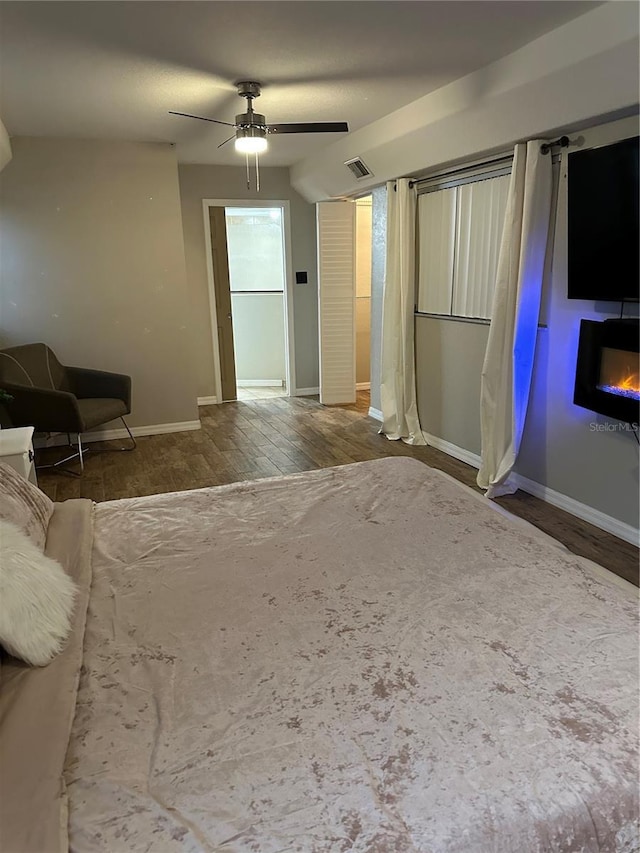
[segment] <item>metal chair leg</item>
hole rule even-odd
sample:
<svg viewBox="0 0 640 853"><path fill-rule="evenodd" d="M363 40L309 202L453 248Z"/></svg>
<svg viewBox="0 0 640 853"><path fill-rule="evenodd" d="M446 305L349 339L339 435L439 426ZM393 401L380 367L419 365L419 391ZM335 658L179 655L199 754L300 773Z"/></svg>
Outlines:
<svg viewBox="0 0 640 853"><path fill-rule="evenodd" d="M127 447L111 448L101 448L92 452L102 453L113 452L130 452L136 449L137 445L136 440L134 437L123 416L119 417L125 428L132 446Z"/></svg>
<svg viewBox="0 0 640 853"><path fill-rule="evenodd" d="M79 458L81 473L85 472L84 471L84 454L80 432L77 435L78 458Z"/></svg>
<svg viewBox="0 0 640 853"><path fill-rule="evenodd" d="M123 416L121 416L121 420L128 434L129 438L132 443L130 447L125 448L121 448L122 451L129 452L134 450L137 446L136 440L134 437Z"/></svg>
<svg viewBox="0 0 640 853"><path fill-rule="evenodd" d="M77 434L79 450L53 463L42 465L36 465L36 471L49 470L57 470L70 476L79 477L84 469L84 462L83 457L85 452L81 443L80 435ZM80 460L81 471L78 472L62 467L66 463L72 462L78 459ZM72 447L70 434L68 434L69 442L69 446Z"/></svg>
<svg viewBox="0 0 640 853"><path fill-rule="evenodd" d="M123 416L120 416L132 446L127 447L113 448L102 448L98 450L91 448L85 448L82 442L80 433L77 434L77 451L53 463L36 466L36 470L56 469L71 476L80 477L84 471L84 458L87 453L126 452L130 452L136 449L137 445L136 440L126 422ZM78 459L80 466L80 472L73 471L62 467L65 463L72 462ZM72 446L71 439L71 435L67 433L69 441L69 446Z"/></svg>

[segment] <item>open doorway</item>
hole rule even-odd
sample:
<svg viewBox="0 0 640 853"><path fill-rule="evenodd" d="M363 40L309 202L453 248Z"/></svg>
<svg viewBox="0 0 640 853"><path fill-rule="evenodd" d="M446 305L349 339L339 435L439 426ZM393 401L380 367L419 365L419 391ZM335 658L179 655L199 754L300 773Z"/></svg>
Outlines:
<svg viewBox="0 0 640 853"><path fill-rule="evenodd" d="M239 400L268 398L287 395L286 356L284 235L282 210L278 207L226 207L225 212L237 395Z"/></svg>
<svg viewBox="0 0 640 853"><path fill-rule="evenodd" d="M204 206L211 306L216 378L219 401L261 399L294 394L291 288L291 276L288 201L271 201L204 200Z"/></svg>

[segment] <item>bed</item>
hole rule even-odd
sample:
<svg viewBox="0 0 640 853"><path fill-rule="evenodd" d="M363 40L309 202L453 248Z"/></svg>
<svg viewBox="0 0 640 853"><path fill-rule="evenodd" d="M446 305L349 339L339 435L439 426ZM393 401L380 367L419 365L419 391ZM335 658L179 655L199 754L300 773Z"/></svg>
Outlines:
<svg viewBox="0 0 640 853"><path fill-rule="evenodd" d="M198 851L427 853L638 850L638 699L637 602L634 587L566 549L440 472L401 457L222 487L97 504L71 500L57 506L49 527L46 550L60 559L83 588L66 650L42 670L3 662L2 780L5 852L78 851L188 853Z"/></svg>

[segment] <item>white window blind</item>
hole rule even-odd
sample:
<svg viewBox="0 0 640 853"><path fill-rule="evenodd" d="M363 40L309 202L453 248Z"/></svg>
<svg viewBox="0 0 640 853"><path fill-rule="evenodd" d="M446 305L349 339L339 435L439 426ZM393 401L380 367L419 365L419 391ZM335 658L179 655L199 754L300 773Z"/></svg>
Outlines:
<svg viewBox="0 0 640 853"><path fill-rule="evenodd" d="M320 402L328 405L356 402L355 349L355 216L356 204L349 202L322 202L317 204L318 248L319 331L320 343Z"/></svg>
<svg viewBox="0 0 640 853"><path fill-rule="evenodd" d="M439 314L451 314L455 237L456 209L456 198L457 188L422 194L418 199L418 243L419 247L418 270L418 294L417 307L420 312Z"/></svg>
<svg viewBox="0 0 640 853"><path fill-rule="evenodd" d="M510 168L502 163L497 173L465 176L458 176L449 183L445 178L434 179L430 186L418 199L418 247L417 312L459 317L490 319L497 264L506 208Z"/></svg>
<svg viewBox="0 0 640 853"><path fill-rule="evenodd" d="M453 282L453 296L451 313L456 316L482 318L490 318L501 237L504 223L510 176L501 176L458 187L456 247Z"/></svg>

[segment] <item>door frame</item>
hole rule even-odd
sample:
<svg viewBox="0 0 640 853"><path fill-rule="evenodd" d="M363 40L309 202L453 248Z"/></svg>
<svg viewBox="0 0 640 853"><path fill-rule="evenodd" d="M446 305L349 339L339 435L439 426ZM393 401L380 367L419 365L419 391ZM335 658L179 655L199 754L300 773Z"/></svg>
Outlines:
<svg viewBox="0 0 640 853"><path fill-rule="evenodd" d="M203 219L211 329L211 337L213 346L214 368L217 402L223 402L220 398L222 389L215 292L215 286L213 270L211 238L209 224L209 207L281 208L283 214L284 268L285 277L284 300L285 338L285 363L287 390L287 396L295 396L297 391L295 371L294 322L293 295L293 268L291 246L290 200L236 199L202 199Z"/></svg>

